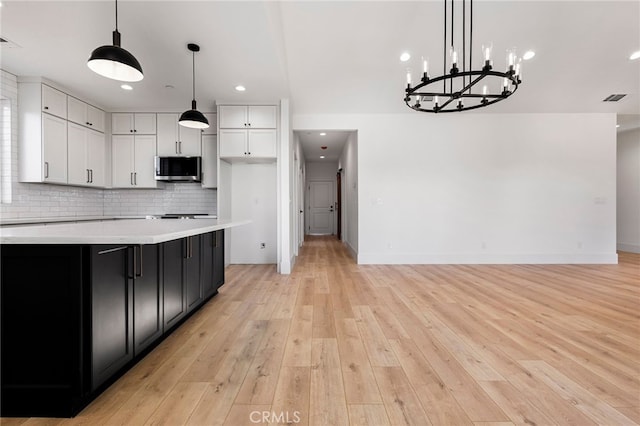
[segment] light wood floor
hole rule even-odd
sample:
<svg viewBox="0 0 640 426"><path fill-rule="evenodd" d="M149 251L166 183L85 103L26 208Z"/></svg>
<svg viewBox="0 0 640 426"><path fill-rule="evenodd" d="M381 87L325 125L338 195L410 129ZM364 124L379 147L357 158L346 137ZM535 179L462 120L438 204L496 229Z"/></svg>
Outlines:
<svg viewBox="0 0 640 426"><path fill-rule="evenodd" d="M314 237L306 242L292 275L277 275L273 265L231 266L227 272L227 283L214 299L74 419L2 419L2 424L89 424L252 425L284 422L315 425L367 424L464 425L640 424L640 255L620 254L620 265L398 266L357 266L335 239Z"/></svg>

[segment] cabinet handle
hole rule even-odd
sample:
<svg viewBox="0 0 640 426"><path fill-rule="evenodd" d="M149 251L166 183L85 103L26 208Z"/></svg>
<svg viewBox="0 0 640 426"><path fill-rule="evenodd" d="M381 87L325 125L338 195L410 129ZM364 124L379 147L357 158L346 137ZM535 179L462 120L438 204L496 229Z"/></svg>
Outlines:
<svg viewBox="0 0 640 426"><path fill-rule="evenodd" d="M178 141L176 141L175 144L175 151L177 155L179 153L178 148Z"/></svg>
<svg viewBox="0 0 640 426"><path fill-rule="evenodd" d="M45 176L43 177L48 178L49 178L49 163L47 162L44 163L45 167Z"/></svg>
<svg viewBox="0 0 640 426"><path fill-rule="evenodd" d="M135 246L138 248L138 262L136 262L136 256L135 247L134 248L134 273L136 278L141 278L143 275L143 265L142 254L143 256L142 249L142 245L137 245L139 246ZM139 268L139 272L138 272L136 267L136 263L138 264Z"/></svg>
<svg viewBox="0 0 640 426"><path fill-rule="evenodd" d="M251 127L251 123L248 123L248 127Z"/></svg>
<svg viewBox="0 0 640 426"><path fill-rule="evenodd" d="M177 153L181 154L182 152L182 143L183 142L179 141L179 146L178 144L179 148L179 152Z"/></svg>
<svg viewBox="0 0 640 426"><path fill-rule="evenodd" d="M94 170L90 169L90 183L93 183L93 171Z"/></svg>
<svg viewBox="0 0 640 426"><path fill-rule="evenodd" d="M134 172L134 185L138 186L137 185L137 172Z"/></svg>
<svg viewBox="0 0 640 426"><path fill-rule="evenodd" d="M118 247L110 249L103 250L98 252L98 255L102 255L112 253L117 251L124 250L128 248L127 246L120 246L122 247Z"/></svg>
<svg viewBox="0 0 640 426"><path fill-rule="evenodd" d="M132 133L135 131L132 129L130 129L130 132Z"/></svg>
<svg viewBox="0 0 640 426"><path fill-rule="evenodd" d="M130 175L130 182L132 186L134 185L133 176L133 172L131 172Z"/></svg>
<svg viewBox="0 0 640 426"><path fill-rule="evenodd" d="M137 132L137 129L132 130L135 132Z"/></svg>
<svg viewBox="0 0 640 426"><path fill-rule="evenodd" d="M48 106L44 106L44 109L47 110L50 108Z"/></svg>
<svg viewBox="0 0 640 426"><path fill-rule="evenodd" d="M87 178L86 183L90 183L90 173L89 169L86 169L87 174L86 176Z"/></svg>

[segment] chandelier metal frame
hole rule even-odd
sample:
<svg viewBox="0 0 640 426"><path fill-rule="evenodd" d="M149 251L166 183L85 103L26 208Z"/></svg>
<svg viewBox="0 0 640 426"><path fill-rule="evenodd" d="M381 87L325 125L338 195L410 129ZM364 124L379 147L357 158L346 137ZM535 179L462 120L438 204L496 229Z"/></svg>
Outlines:
<svg viewBox="0 0 640 426"><path fill-rule="evenodd" d="M487 54L483 67L479 70L472 70L473 22L473 0L462 0L462 69L460 69L454 47L454 21L455 15L454 0L450 0L451 20L450 49L451 55L449 72L447 72L447 44L448 40L447 15L447 0L443 0L444 6L444 34L443 57L443 74L434 78L429 77L426 64L419 83L412 87L410 73L408 73L404 100L407 106L417 111L434 113L467 111L488 106L506 99L514 93L522 82L520 64L516 64L515 54L513 51L505 72L493 70L492 63ZM475 93L471 90L485 79L502 79L501 92L489 91L486 84L481 92ZM466 32L467 4L470 3L469 14L469 34L468 41ZM421 102L429 102L424 97L432 97L433 104L428 108ZM437 90L435 86L442 81L442 91ZM465 106L464 100L476 101ZM467 57L467 44L469 48Z"/></svg>

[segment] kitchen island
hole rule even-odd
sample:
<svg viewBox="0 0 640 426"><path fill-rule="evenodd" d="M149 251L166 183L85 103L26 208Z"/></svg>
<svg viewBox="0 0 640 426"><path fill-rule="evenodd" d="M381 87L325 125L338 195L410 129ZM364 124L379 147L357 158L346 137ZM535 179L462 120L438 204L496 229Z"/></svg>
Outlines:
<svg viewBox="0 0 640 426"><path fill-rule="evenodd" d="M244 224L249 222L214 219L170 220L126 219L66 224L0 227L1 264L1 345L1 416L40 417L70 417L75 415L214 295L224 282L224 229Z"/></svg>

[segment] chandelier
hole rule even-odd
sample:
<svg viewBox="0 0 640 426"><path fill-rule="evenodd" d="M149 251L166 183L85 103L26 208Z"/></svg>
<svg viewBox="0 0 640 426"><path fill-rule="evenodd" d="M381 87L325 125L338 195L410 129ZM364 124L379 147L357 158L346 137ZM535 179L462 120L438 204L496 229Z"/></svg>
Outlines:
<svg viewBox="0 0 640 426"><path fill-rule="evenodd" d="M515 49L508 50L506 60L506 72L493 70L492 53L492 45L482 45L482 55L484 62L481 69L473 69L472 63L473 35L473 0L444 0L444 24L443 69L442 75L435 77L429 75L428 61L423 58L421 79L413 86L411 70L407 70L407 83L404 100L407 106L417 111L438 113L470 110L488 106L508 98L516 91L521 81L521 60L516 57ZM462 33L458 40L462 40L461 57L454 46L454 24L456 17L455 3L462 3L461 15L457 19L462 21ZM450 18L450 35L447 26L448 18Z"/></svg>

